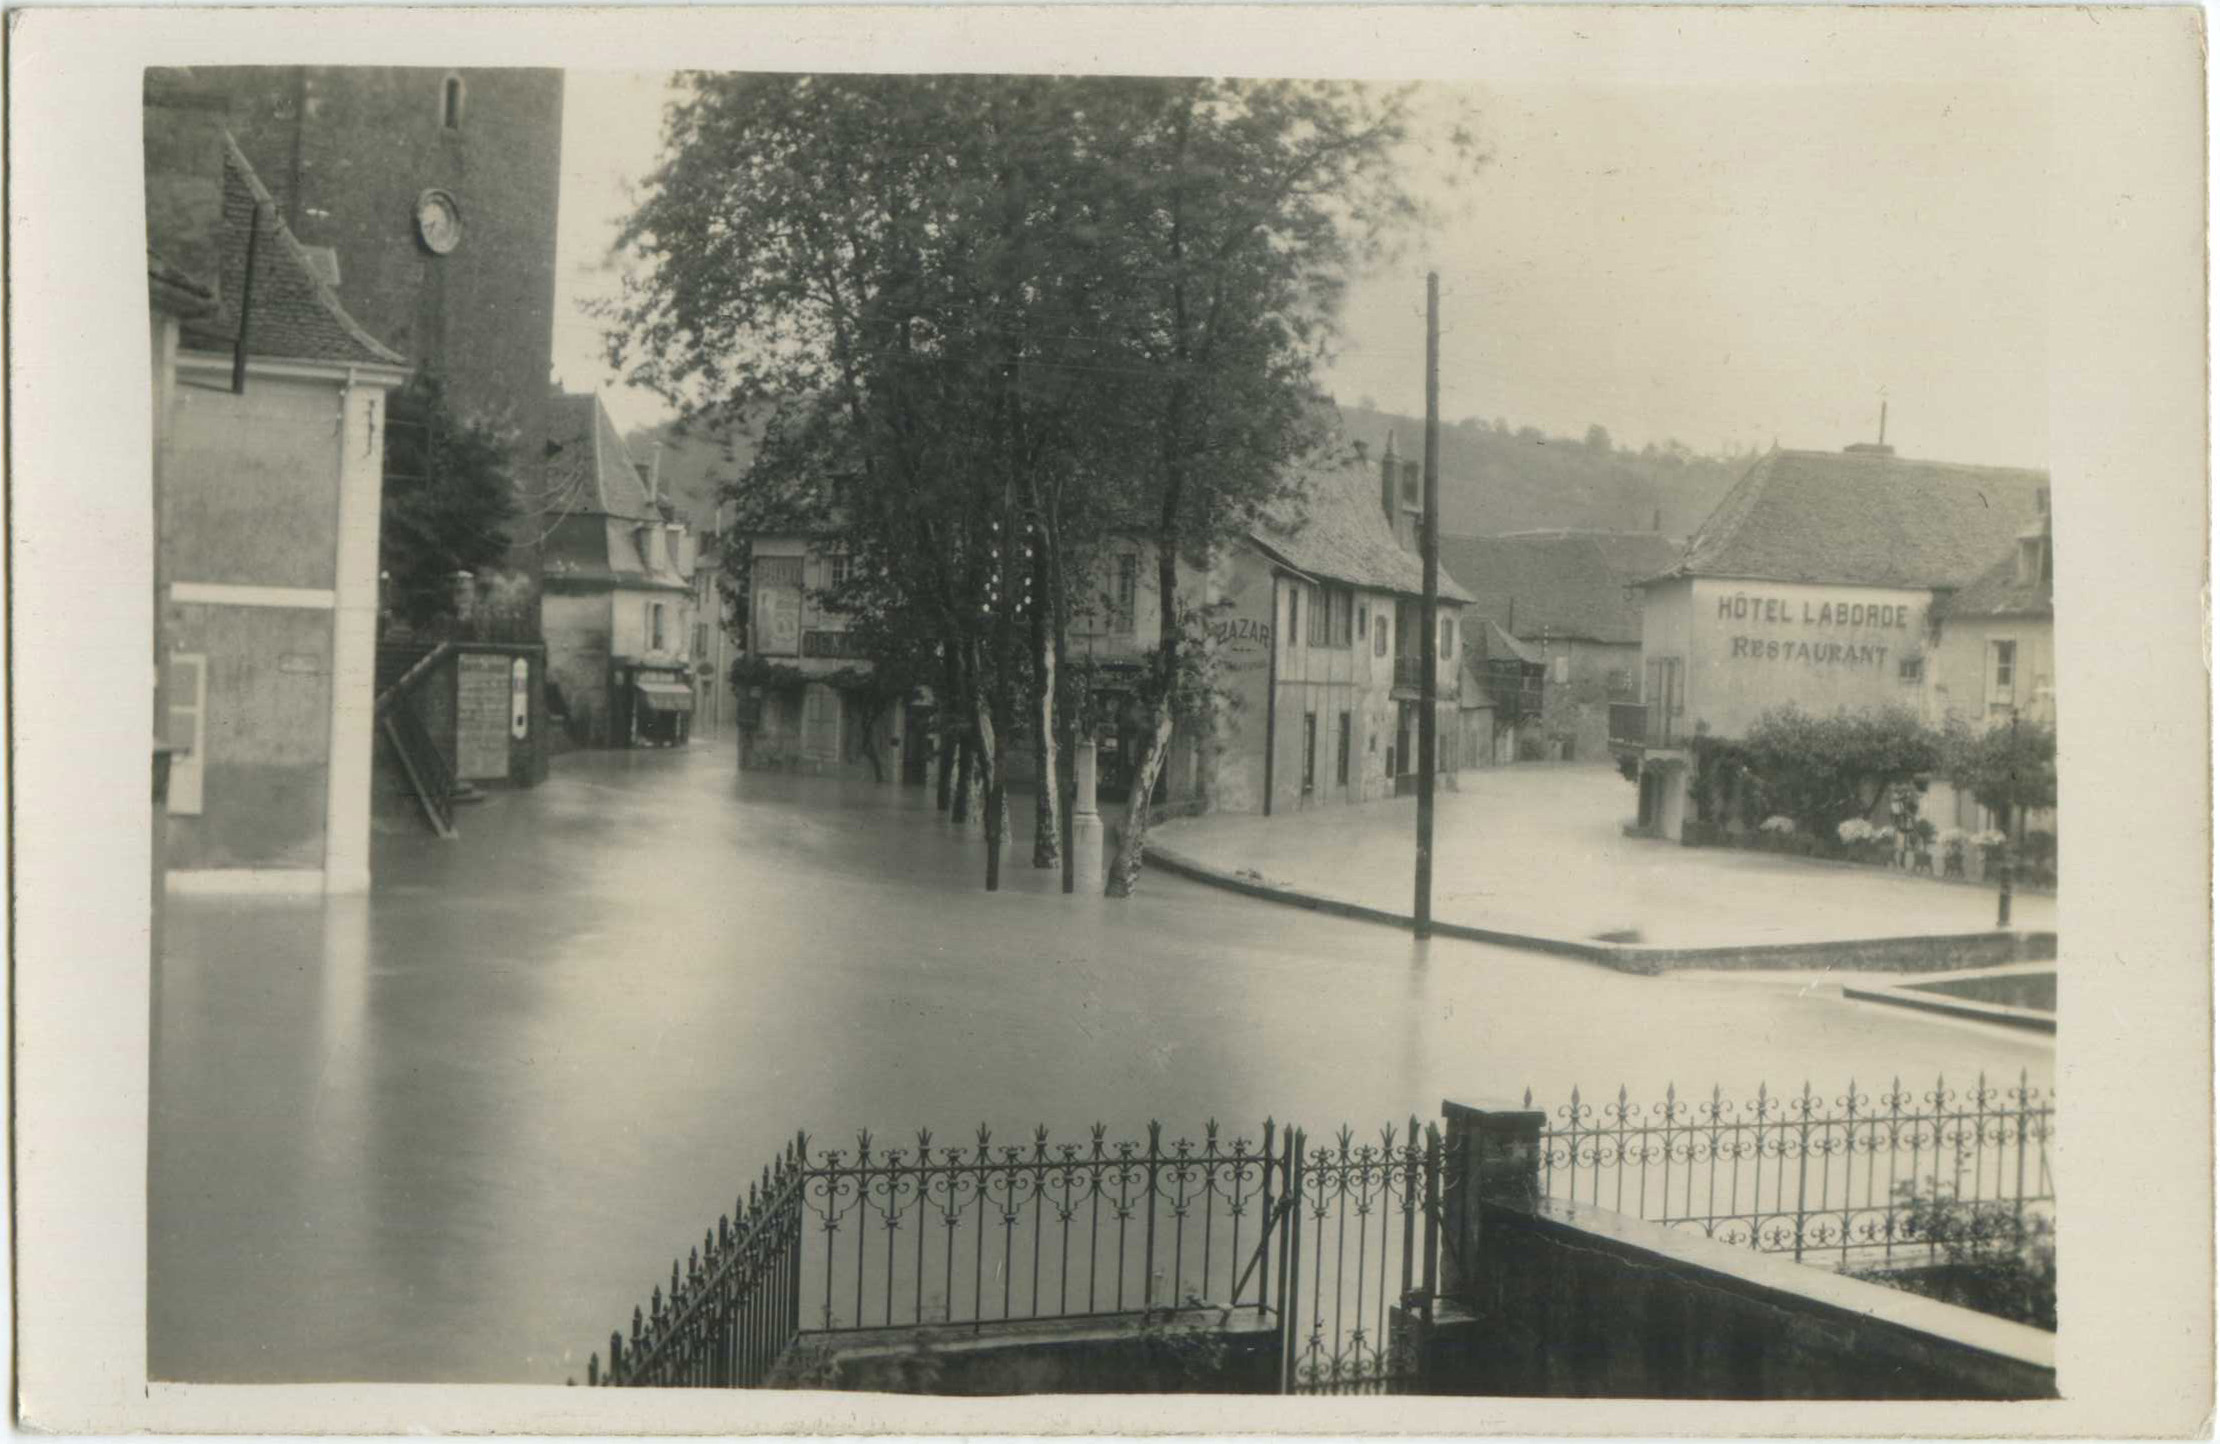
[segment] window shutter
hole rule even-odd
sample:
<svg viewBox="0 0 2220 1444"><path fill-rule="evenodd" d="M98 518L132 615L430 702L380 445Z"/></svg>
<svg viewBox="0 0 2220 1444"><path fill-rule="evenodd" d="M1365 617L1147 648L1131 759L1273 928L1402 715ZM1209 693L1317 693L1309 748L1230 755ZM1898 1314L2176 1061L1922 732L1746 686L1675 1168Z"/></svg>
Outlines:
<svg viewBox="0 0 2220 1444"><path fill-rule="evenodd" d="M203 810L206 721L206 659L204 654L174 653L169 661L169 693L164 741L177 751L171 759L167 808L171 814L199 816Z"/></svg>

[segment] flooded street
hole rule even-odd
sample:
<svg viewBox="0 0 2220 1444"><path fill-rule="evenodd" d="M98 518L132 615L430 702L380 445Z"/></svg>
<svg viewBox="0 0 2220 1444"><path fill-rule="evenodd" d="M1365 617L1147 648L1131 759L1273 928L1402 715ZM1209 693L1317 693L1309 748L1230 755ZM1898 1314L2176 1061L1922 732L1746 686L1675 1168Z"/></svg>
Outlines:
<svg viewBox="0 0 2220 1444"><path fill-rule="evenodd" d="M550 783L467 810L455 844L403 832L381 838L368 900L172 899L158 1006L150 1170L149 1365L154 1378L200 1381L582 1381L586 1358L798 1128L831 1143L858 1128L960 1141L983 1121L1011 1140L1041 1122L1066 1139L1103 1120L1114 1138L1139 1136L1148 1118L1195 1137L1209 1117L1250 1135L1267 1114L1318 1130L1433 1114L1441 1101L1558 1101L1566 1090L1794 1087L2013 1074L2051 1082L2049 1041L1852 1002L1823 978L1633 977L1577 962L1442 939L1424 947L1389 929L1251 901L1154 873L1134 901L1065 896L1013 846L1000 895L980 892L984 844L934 814L929 791L739 772L725 748L577 755L559 759Z"/></svg>

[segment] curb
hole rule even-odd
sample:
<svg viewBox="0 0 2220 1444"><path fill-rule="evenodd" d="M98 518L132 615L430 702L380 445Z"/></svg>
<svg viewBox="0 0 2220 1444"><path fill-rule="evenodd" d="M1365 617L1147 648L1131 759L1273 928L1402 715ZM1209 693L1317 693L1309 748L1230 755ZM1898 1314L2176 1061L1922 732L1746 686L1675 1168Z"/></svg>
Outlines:
<svg viewBox="0 0 2220 1444"><path fill-rule="evenodd" d="M1574 958L1633 974L1653 976L1680 969L1831 969L1841 966L1845 952L1868 956L1867 968L1889 972L1935 972L1968 967L1964 959L1936 956L1946 949L1971 947L2005 954L1990 964L2056 958L2056 933L2041 931L1992 931L1798 943L1674 948L1580 940L1505 931L1436 919L1433 930L1439 935ZM1160 870L1243 895L1332 915L1409 930L1411 915L1328 897L1229 872L1151 843L1143 844L1144 861Z"/></svg>

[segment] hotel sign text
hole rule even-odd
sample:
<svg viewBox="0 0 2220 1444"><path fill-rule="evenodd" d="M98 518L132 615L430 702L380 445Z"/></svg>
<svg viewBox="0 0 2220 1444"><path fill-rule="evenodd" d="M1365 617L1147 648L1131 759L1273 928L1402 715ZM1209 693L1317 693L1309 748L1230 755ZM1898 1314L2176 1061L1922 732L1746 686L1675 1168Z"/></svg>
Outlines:
<svg viewBox="0 0 2220 1444"><path fill-rule="evenodd" d="M1737 594L1719 598L1719 619L1821 628L1909 630L1913 622L1911 604L1798 600ZM1890 647L1877 643L1771 637L1735 636L1730 639L1730 658L1803 663L1814 666L1883 667Z"/></svg>

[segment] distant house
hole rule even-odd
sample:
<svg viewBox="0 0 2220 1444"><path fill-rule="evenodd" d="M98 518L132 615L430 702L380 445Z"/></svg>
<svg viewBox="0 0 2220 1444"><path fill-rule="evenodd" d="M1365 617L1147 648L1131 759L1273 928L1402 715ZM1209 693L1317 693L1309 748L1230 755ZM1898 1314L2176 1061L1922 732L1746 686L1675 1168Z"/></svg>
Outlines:
<svg viewBox="0 0 2220 1444"><path fill-rule="evenodd" d="M158 299L155 345L158 623L165 739L172 751L165 841L171 887L200 890L360 892L369 886L372 732L385 401L410 373L403 357L368 334L343 307L210 104L196 104L149 77L148 133L167 132L149 151L150 276ZM198 278L167 259L199 251L209 270Z"/></svg>
<svg viewBox="0 0 2220 1444"><path fill-rule="evenodd" d="M1208 730L1185 724L1177 730L1154 800L1170 805L1269 814L1408 794L1418 780L1422 658L1430 646L1438 655L1436 772L1452 775L1462 763L1459 644L1467 594L1446 572L1440 579L1441 608L1432 636L1421 625L1422 568L1415 546L1418 499L1416 463L1398 461L1390 446L1375 475L1363 462L1317 461L1300 472L1293 497L1224 550L1207 572L1182 564L1182 595L1212 604L1210 661L1221 697ZM1089 609L1073 623L1072 653L1101 667L1115 696L1119 672L1136 672L1159 632L1154 548L1138 537L1106 559ZM1145 716L1129 706L1103 741L1104 791L1118 797L1145 741Z"/></svg>
<svg viewBox="0 0 2220 1444"><path fill-rule="evenodd" d="M907 747L913 760L921 754L922 741L911 735L908 699L883 708L869 708L850 683L869 672L871 661L849 643L850 618L821 595L845 582L849 560L830 539L800 533L752 534L733 543L749 547L746 654L757 666L753 681L744 676L738 700L742 766L893 780L899 769L887 765ZM921 780L914 766L908 773L911 780Z"/></svg>
<svg viewBox="0 0 2220 1444"><path fill-rule="evenodd" d="M1609 704L1638 699L1641 640L1640 582L1670 567L1680 557L1681 541L1652 532L1556 531L1441 538L1442 565L1474 595L1474 613L1498 627L1544 670L1540 710L1498 713L1504 728L1522 727L1527 750L1567 760L1609 760ZM1468 647L1487 653L1488 632L1477 627L1468 631ZM1506 662L1512 649L1495 648L1494 662Z"/></svg>
<svg viewBox="0 0 2220 1444"><path fill-rule="evenodd" d="M644 461L658 477L660 493L690 522L695 537L696 561L693 577L693 635L691 641L696 698L691 730L696 737L721 736L736 725L738 700L732 686L732 664L746 649L745 627L722 589L726 549L746 544L730 528L731 504L724 499L724 488L744 473L752 455L749 438L721 439L664 425L632 432L625 440L629 454Z"/></svg>
<svg viewBox="0 0 2220 1444"><path fill-rule="evenodd" d="M2038 493L2039 512L1998 559L1971 582L1936 603L1934 637L1927 661L1926 711L1931 722L1958 721L1981 731L2018 722L2055 726L2055 687L2052 526L2046 490ZM1946 782L1931 787L1922 811L1940 826L1954 826L1970 831L1993 827L1996 819ZM2027 825L2055 830L2047 818L2022 819Z"/></svg>
<svg viewBox="0 0 2220 1444"><path fill-rule="evenodd" d="M661 495L653 462L635 463L597 394L560 394L551 408L549 529L544 545L542 621L555 709L572 743L587 746L673 744L687 741L695 704L692 650L697 559L694 532L675 506Z"/></svg>
<svg viewBox="0 0 2220 1444"><path fill-rule="evenodd" d="M1839 453L1777 450L1758 461L1700 529L1679 561L1644 584L1642 702L1614 706L1613 747L1640 768L1639 828L1677 840L1689 801L1691 736L1739 737L1765 710L1791 704L1818 715L1895 705L1918 711L1926 704L1928 669L1945 603L2018 548L2022 532L2040 516L2049 481L2043 472L1897 458L1887 447L1860 445Z"/></svg>

